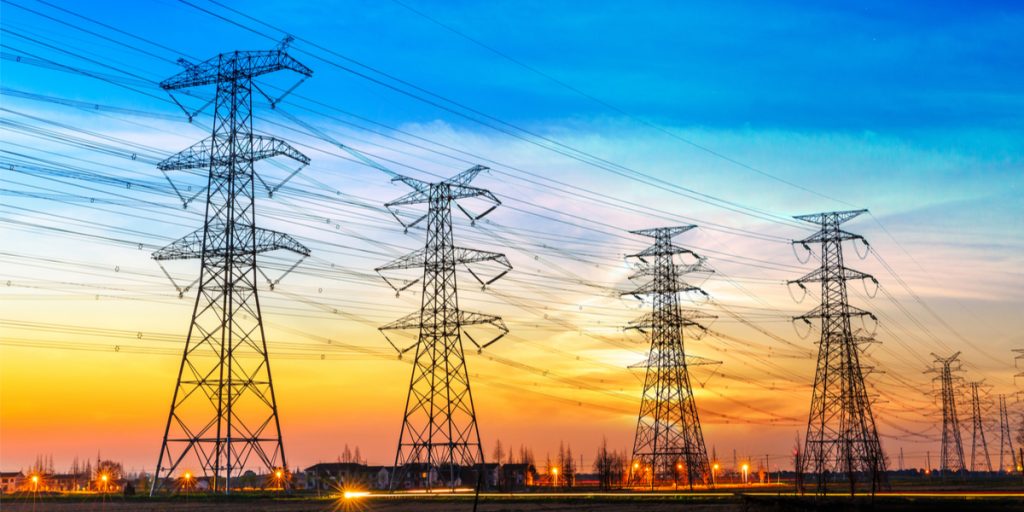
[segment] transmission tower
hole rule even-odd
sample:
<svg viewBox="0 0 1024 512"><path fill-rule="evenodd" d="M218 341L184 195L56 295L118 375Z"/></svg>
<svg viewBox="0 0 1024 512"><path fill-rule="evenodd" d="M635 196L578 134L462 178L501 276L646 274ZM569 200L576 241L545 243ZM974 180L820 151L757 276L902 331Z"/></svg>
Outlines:
<svg viewBox="0 0 1024 512"><path fill-rule="evenodd" d="M972 407L972 443L970 465L971 472L977 471L976 458L979 441L984 458L987 471L992 472L992 466L983 427L979 394L979 387L981 382L970 382L971 389Z"/></svg>
<svg viewBox="0 0 1024 512"><path fill-rule="evenodd" d="M484 458L463 347L463 335L479 350L489 346L509 332L501 317L459 309L456 266L465 266L482 287L486 287L511 270L511 264L503 254L459 247L454 244L451 212L454 205L474 223L502 203L491 192L469 184L487 167L476 166L444 181L431 183L396 175L392 181L400 181L414 190L385 205L406 230L426 220L426 246L375 270L398 293L422 281L422 301L420 310L381 327L381 331L400 356L415 348L412 373L390 487L399 488L409 476L414 486L433 488L435 475L453 490L461 482L461 468L478 466L482 472ZM388 331L416 328L419 334L415 343L400 348L388 335ZM398 208L425 203L428 211L409 224L403 221ZM385 276L385 272L422 267L423 272L420 278L404 282ZM482 344L465 328L471 326L490 326L498 330L498 334ZM485 201L490 205L482 214L474 215L457 202L471 197ZM489 263L500 270L496 277L484 279L480 270L475 271L468 265ZM464 482L479 485L480 472L476 482Z"/></svg>
<svg viewBox="0 0 1024 512"><path fill-rule="evenodd" d="M226 52L199 64L183 63L185 70L159 84L166 92L209 85L215 86L212 136L157 164L160 170L209 169L204 227L155 252L152 257L159 261L198 258L202 261L197 296L170 409L151 493L172 485L177 469L210 478L212 489L230 492L232 479L249 469L263 470L277 479L276 485L286 486L287 470L257 288L256 254L281 248L308 257L309 250L289 235L255 227L255 161L283 154L305 165L310 159L281 140L252 133L252 95L256 76L287 69L309 78L312 71L286 54L287 40L274 50Z"/></svg>
<svg viewBox="0 0 1024 512"><path fill-rule="evenodd" d="M1016 470L1017 466L1017 460L1013 445L1007 412L1005 395L1000 394L998 397L999 401L1000 442L999 453L999 470L1005 472L1012 472ZM1011 465L1009 471L1007 471L1006 460L1005 456L1008 452L1009 456L1008 459Z"/></svg>
<svg viewBox="0 0 1024 512"><path fill-rule="evenodd" d="M941 367L931 369L927 372L940 374L935 378L940 380L941 386L943 425L941 443L940 469L958 473L966 469L964 458L958 414L956 408L956 393L954 387L954 373L962 370L958 358L960 351L947 358L942 358L934 354L935 362L939 363Z"/></svg>
<svg viewBox="0 0 1024 512"><path fill-rule="evenodd" d="M860 355L863 346L872 341L870 337L855 334L851 327L851 316L868 316L874 319L874 315L848 304L846 281L856 279L868 279L878 283L872 276L844 266L842 243L849 240L859 240L865 243L864 237L841 230L839 225L867 211L857 210L803 215L794 218L816 225L819 229L816 233L793 244L800 244L810 252L809 244L821 244L820 267L799 279L788 282L804 288L807 283L821 282L821 304L810 312L794 318L810 324L812 318L820 318L821 331L816 372L802 462L804 472L816 474L818 494L825 493L828 473L846 474L852 495L862 474L869 479L872 494L885 482L886 465L863 376Z"/></svg>
<svg viewBox="0 0 1024 512"><path fill-rule="evenodd" d="M692 488L695 483L707 485L711 476L710 467L688 371L689 366L712 363L707 360L686 355L684 348L684 328L690 326L702 328L694 319L710 317L699 312L680 308L679 292L695 292L708 295L702 290L685 282L684 275L694 272L712 272L704 264L704 258L690 250L673 244L671 238L695 227L691 225L640 230L631 233L654 238L654 244L643 251L628 257L639 259L638 269L630 278L647 280L636 289L622 295L651 296L652 310L631 323L627 329L637 329L650 335L650 349L647 360L642 364L646 373L632 456L631 481L633 485L648 481L653 489L655 482L677 482L682 478ZM676 256L685 254L697 259L694 264L676 263Z"/></svg>

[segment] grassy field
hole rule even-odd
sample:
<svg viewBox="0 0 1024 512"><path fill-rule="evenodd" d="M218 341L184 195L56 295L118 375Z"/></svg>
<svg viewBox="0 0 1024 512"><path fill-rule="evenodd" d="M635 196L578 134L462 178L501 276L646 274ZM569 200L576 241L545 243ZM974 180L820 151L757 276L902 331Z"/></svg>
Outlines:
<svg viewBox="0 0 1024 512"><path fill-rule="evenodd" d="M689 512L820 511L836 512L851 511L894 512L911 511L959 512L1024 510L1024 494L1008 496L1004 493L996 495L966 494L940 496L934 494L850 499L846 497L813 498L763 493L726 493L694 494L584 493L557 495L553 494L487 495L481 497L477 509L482 512L558 511L579 512L685 511ZM123 511L154 512L159 511L188 512L295 512L349 511L414 512L470 511L473 507L472 496L372 496L349 499L306 496L287 497L260 495L234 496L230 498L215 496L180 496L171 498L78 496L55 496L7 495L0 500L0 511L47 511L62 512Z"/></svg>

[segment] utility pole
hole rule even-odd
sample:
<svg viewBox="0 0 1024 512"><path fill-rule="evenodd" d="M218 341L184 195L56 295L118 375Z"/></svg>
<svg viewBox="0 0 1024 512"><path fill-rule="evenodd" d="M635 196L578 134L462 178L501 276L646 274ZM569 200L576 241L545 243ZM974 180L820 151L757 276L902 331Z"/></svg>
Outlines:
<svg viewBox="0 0 1024 512"><path fill-rule="evenodd" d="M477 491L483 478L484 459L463 345L464 336L480 351L494 343L509 332L501 317L463 310L459 306L456 267L464 265L484 289L513 268L504 254L455 246L453 234L452 208L457 207L474 223L502 203L490 191L469 185L486 167L476 166L445 180L432 183L398 175L391 179L413 188L411 192L384 205L407 231L425 220L426 241L424 247L374 270L398 293L422 281L422 300L420 310L379 328L389 343L402 355L415 349L408 394L390 486L392 490L399 488L411 471L427 473L423 487L432 488L430 476L434 470L446 481L446 486L455 489L462 468L478 466ZM414 344L400 347L388 335L389 331L411 329L419 332ZM384 273L416 268L423 268L422 277L400 284ZM464 328L487 326L497 329L498 334L482 344ZM489 208L479 215L472 214L457 201L474 198L490 203ZM398 208L427 204L427 212L406 224ZM489 264L500 268L496 277L485 280L468 265Z"/></svg>
<svg viewBox="0 0 1024 512"><path fill-rule="evenodd" d="M1000 394L998 397L999 402L1000 432L999 465L1000 471L1007 472L1006 459L1003 458L1008 452L1011 466L1010 472L1016 471L1017 467L1017 460L1010 431L1005 395Z"/></svg>
<svg viewBox="0 0 1024 512"><path fill-rule="evenodd" d="M870 490L873 495L885 482L885 461L875 423L860 361L862 346L873 341L870 336L853 333L850 319L855 316L876 318L872 313L849 305L846 281L856 279L868 279L878 284L874 277L845 266L842 248L843 241L865 241L862 236L843 231L839 226L868 210L855 210L812 214L794 217L818 227L818 231L805 239L792 242L801 245L810 252L809 244L820 244L820 267L797 280L788 282L806 289L808 283L820 283L821 304L809 312L793 318L811 324L811 319L820 319L821 329L817 366L810 408L803 461L806 470L817 475L817 494L826 494L828 473L845 473L849 482L851 497L855 492L859 474L870 478Z"/></svg>
<svg viewBox="0 0 1024 512"><path fill-rule="evenodd" d="M672 238L697 226L689 225L636 230L633 234L654 238L654 244L640 252L627 257L638 259L637 270L630 278L644 282L637 289L622 294L639 298L650 296L653 310L630 323L628 327L650 335L650 348L647 360L640 364L646 372L632 455L631 483L635 484L649 475L652 490L657 482L674 481L681 465L691 490L696 483L707 485L710 481L710 467L690 380L689 367L715 363L706 359L687 355L684 346L684 327L704 328L695 319L711 317L698 311L680 308L679 292L695 292L708 295L702 290L685 282L684 275L691 273L712 271L704 265L704 258L690 250L673 244ZM696 261L688 264L676 261L678 255L688 255Z"/></svg>
<svg viewBox="0 0 1024 512"><path fill-rule="evenodd" d="M943 424L941 443L940 469L944 471L960 472L966 469L961 438L961 434L956 406L956 393L954 387L954 373L962 370L960 362L958 358L960 351L945 359L933 354L934 360L942 366L930 369L925 373L938 373L937 379L941 381Z"/></svg>
<svg viewBox="0 0 1024 512"><path fill-rule="evenodd" d="M287 469L257 287L258 275L257 254L281 248L306 257L311 251L289 235L256 227L254 161L284 155L305 166L310 160L282 140L253 133L252 97L256 76L288 69L302 76L300 83L313 73L286 53L288 38L274 50L226 52L198 64L183 62L185 70L159 84L170 93L177 90L213 85L215 89L212 136L157 164L160 170L208 169L204 227L153 253L153 260L201 259L197 295L150 494L172 482L176 469L201 469L204 476L210 478L213 490L230 493L233 478L250 468L280 476L277 483L285 486Z"/></svg>
<svg viewBox="0 0 1024 512"><path fill-rule="evenodd" d="M901 445L900 449L899 460L899 471L903 472L904 468L904 455L903 448Z"/></svg>
<svg viewBox="0 0 1024 512"><path fill-rule="evenodd" d="M970 382L971 389L972 407L972 443L970 463L971 471L977 471L976 460L976 454L979 442L980 440L981 449L984 456L985 466L988 472L992 471L991 461L987 446L981 414L981 410L978 390L982 381Z"/></svg>

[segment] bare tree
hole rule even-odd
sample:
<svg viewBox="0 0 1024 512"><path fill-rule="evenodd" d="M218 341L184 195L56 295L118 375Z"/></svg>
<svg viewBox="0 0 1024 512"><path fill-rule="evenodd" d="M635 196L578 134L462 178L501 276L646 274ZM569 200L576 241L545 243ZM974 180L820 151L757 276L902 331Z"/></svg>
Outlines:
<svg viewBox="0 0 1024 512"><path fill-rule="evenodd" d="M600 490L611 490L614 478L615 480L614 454L608 451L606 438L603 438L602 443L598 449L594 464L594 470L598 477Z"/></svg>

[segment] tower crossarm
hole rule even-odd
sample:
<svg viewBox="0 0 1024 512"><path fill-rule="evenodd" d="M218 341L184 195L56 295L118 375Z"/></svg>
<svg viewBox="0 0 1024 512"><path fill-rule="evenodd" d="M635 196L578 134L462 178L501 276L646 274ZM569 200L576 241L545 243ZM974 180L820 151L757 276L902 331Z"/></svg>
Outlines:
<svg viewBox="0 0 1024 512"><path fill-rule="evenodd" d="M310 249L303 245L290 235L272 230L261 228L255 228L256 236L256 245L255 252L259 253L275 250L285 250L308 257L311 253Z"/></svg>
<svg viewBox="0 0 1024 512"><path fill-rule="evenodd" d="M715 273L713 269L706 265L704 258L700 258L697 262L690 264L676 264L675 266L677 275L693 273ZM650 277L656 277L659 273L659 267L649 264L640 264L636 270L629 277L629 279L636 279Z"/></svg>
<svg viewBox="0 0 1024 512"><path fill-rule="evenodd" d="M453 203L473 223L482 218L501 205L501 201L493 193L486 189L470 186L469 183L481 172L489 169L482 166L475 166L470 169L441 182L431 184L417 179L401 175L396 175L392 178L392 182L401 182L415 190L383 205L406 230L426 219L427 214L418 217L411 222L405 222L399 215L399 210L395 207L431 203L432 191L439 192L434 194L435 198L440 197ZM470 198L479 198L492 204L479 214L473 214L456 201Z"/></svg>
<svg viewBox="0 0 1024 512"><path fill-rule="evenodd" d="M159 87L169 91L214 84L220 82L228 82L242 78L249 78L282 70L290 70L307 77L312 76L313 71L290 56L282 49L256 51L242 51L220 54L197 64L185 63L185 70L161 82Z"/></svg>
<svg viewBox="0 0 1024 512"><path fill-rule="evenodd" d="M652 228L629 231L631 232L629 233L655 238L666 235L670 238L682 233L698 227L695 225L685 225L681 226Z"/></svg>
<svg viewBox="0 0 1024 512"><path fill-rule="evenodd" d="M872 275L846 267L841 267L837 273L830 272L826 273L824 269L820 268L814 270L799 279L787 281L787 284L796 284L800 285L817 282L821 282L827 279L841 279L846 280L863 279L867 279L872 281L878 283L877 279Z"/></svg>
<svg viewBox="0 0 1024 512"><path fill-rule="evenodd" d="M866 240L863 236L845 231L840 229L830 230L823 229L801 240L796 240L791 243L796 244L800 244L806 246L812 243L822 243L828 241L844 241L856 239L860 240L866 244Z"/></svg>
<svg viewBox="0 0 1024 512"><path fill-rule="evenodd" d="M505 254L462 247L454 247L454 263L465 265L469 272L481 285L486 287L499 279L513 269L512 265ZM422 268L426 263L426 249L419 249L375 269L385 282L397 292L401 292L420 281L420 277L410 281L402 281L401 286L397 286L393 279L386 276L382 272L394 270L401 270L415 268ZM478 271L474 271L469 265L484 262L494 262L503 268L496 276L485 279L481 277Z"/></svg>
<svg viewBox="0 0 1024 512"><path fill-rule="evenodd" d="M159 261L193 259L203 257L203 230L199 229L179 239L156 251L152 255L152 259ZM255 252L259 253L282 249L306 256L311 254L310 250L291 236L287 234L263 228L255 228ZM214 257L227 255L227 248L208 249L207 255ZM222 230L211 229L211 233L217 233ZM222 243L217 247L224 247Z"/></svg>
<svg viewBox="0 0 1024 512"><path fill-rule="evenodd" d="M621 292L619 296L634 296L639 298L641 295L656 294L679 292L696 292L708 297L708 295L704 290L699 287L687 283L681 276L677 276L674 283L655 280L648 282L631 291Z"/></svg>
<svg viewBox="0 0 1024 512"><path fill-rule="evenodd" d="M699 259L703 259L698 254L691 250L672 244L668 244L667 246L657 245L653 245L642 251L625 256L628 258L636 258L642 261L646 261L647 258L653 258L659 256L682 254L689 254Z"/></svg>
<svg viewBox="0 0 1024 512"><path fill-rule="evenodd" d="M654 366L659 366L663 368L675 368L684 366L674 361L660 361L654 362L649 359L627 366L627 368L636 369L645 369ZM684 358L686 367L695 366L715 365L722 364L722 361L715 360L705 357L686 354Z"/></svg>
<svg viewBox="0 0 1024 512"><path fill-rule="evenodd" d="M841 224L869 211L866 209L818 213L794 216L795 219L819 225L830 221L834 218L836 224Z"/></svg>
<svg viewBox="0 0 1024 512"><path fill-rule="evenodd" d="M226 135L217 135L217 139L208 138L194 144L190 147L156 164L158 168L165 171L173 170L204 169L212 167L226 167L241 160L246 161L255 161L276 156L286 156L305 165L309 164L310 160L307 156L295 149L285 141L272 137L252 134L252 152L248 155L239 155L233 152L215 151L213 145L222 146L230 143Z"/></svg>
<svg viewBox="0 0 1024 512"><path fill-rule="evenodd" d="M478 342L469 332L461 332L476 346L478 350L482 350L504 337L510 331L500 316L462 310L459 310L457 315L443 315L454 319L454 322L447 322L444 327L454 327L460 329L467 326L490 325L498 329L498 334L485 342ZM416 346L416 342L404 348L399 347L387 336L386 331L417 329L421 329L425 326L421 312L417 311L378 328L385 336L390 344L402 355Z"/></svg>
<svg viewBox="0 0 1024 512"><path fill-rule="evenodd" d="M792 320L801 320L808 322L814 318L826 318L834 315L838 316L844 314L850 317L857 316L867 316L877 321L877 317L871 312L852 306L848 305L846 313L828 311L830 310L820 305L819 306L802 315L794 316Z"/></svg>
<svg viewBox="0 0 1024 512"><path fill-rule="evenodd" d="M461 172L443 181L443 182L452 186L468 186L481 172L490 171L488 167L481 165L476 165L471 168Z"/></svg>
<svg viewBox="0 0 1024 512"><path fill-rule="evenodd" d="M690 309L681 309L678 320L681 325L698 327L704 330L704 326L696 321L696 319L713 319L718 317L701 311ZM663 318L656 318L655 312L648 312L628 323L624 330L637 330L643 332L654 327L658 321L663 321Z"/></svg>

